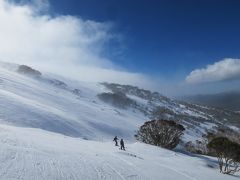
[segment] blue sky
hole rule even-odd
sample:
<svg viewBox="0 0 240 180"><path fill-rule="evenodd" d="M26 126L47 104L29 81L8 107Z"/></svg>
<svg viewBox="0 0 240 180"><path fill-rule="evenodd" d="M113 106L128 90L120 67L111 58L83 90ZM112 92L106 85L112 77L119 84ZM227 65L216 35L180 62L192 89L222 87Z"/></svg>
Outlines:
<svg viewBox="0 0 240 180"><path fill-rule="evenodd" d="M55 13L79 16L85 19L89 19L102 22L113 22L115 27L114 32L123 35L121 45L115 42L114 46L105 52L114 62L130 70L149 74L158 75L165 78L179 76L185 76L194 69L213 63L224 58L236 58L240 57L240 38L239 34L240 30L240 1L236 0L203 0L199 1L195 0L140 0L136 1L122 0L86 0L50 0L51 5L51 10ZM117 53L120 48L121 53Z"/></svg>
<svg viewBox="0 0 240 180"><path fill-rule="evenodd" d="M166 95L175 96L190 94L215 93L225 91L240 91L240 35L240 1L236 0L135 0L32 0L0 0L0 60L22 64L30 65L42 71L50 72L83 81L94 82L100 82L104 81L135 85L148 89L159 91Z"/></svg>

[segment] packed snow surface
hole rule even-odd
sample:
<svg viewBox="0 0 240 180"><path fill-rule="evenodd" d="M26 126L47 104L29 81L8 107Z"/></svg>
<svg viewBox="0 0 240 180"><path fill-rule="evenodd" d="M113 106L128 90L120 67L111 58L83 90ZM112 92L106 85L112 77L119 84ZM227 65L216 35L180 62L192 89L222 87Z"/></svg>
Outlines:
<svg viewBox="0 0 240 180"><path fill-rule="evenodd" d="M191 156L140 143L130 143L126 142L126 151L119 150L119 147L115 147L113 142L103 142L86 140L71 137L38 129L16 127L5 125L0 125L0 179L7 180L49 180L82 180L124 180L128 179L137 180L216 180L238 180L240 176L232 176L220 174L218 170L216 159L204 156Z"/></svg>

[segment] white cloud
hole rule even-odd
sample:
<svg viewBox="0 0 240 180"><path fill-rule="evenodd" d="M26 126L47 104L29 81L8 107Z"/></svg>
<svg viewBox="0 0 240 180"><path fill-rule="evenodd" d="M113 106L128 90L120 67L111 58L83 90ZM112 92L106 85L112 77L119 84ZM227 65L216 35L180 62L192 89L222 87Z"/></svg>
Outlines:
<svg viewBox="0 0 240 180"><path fill-rule="evenodd" d="M44 12L48 12L48 11L50 8L50 4L48 0L17 0L18 2L20 4L25 5L23 4L28 4L28 6L32 6L32 10L38 13L41 12L39 13ZM7 0L10 1L15 2L16 0Z"/></svg>
<svg viewBox="0 0 240 180"><path fill-rule="evenodd" d="M0 60L10 62L21 64L28 64L36 68L71 77L77 79L89 81L112 81L122 83L132 83L138 85L142 84L147 81L147 77L141 74L128 72L117 66L110 60L102 56L104 50L106 50L104 46L105 44L115 38L115 37L111 31L112 23L102 23L90 20L84 20L78 17L72 16L52 16L45 13L43 14L44 10L49 8L49 3L45 0L34 0L26 4L29 0L24 0L19 4L14 3L14 1L0 0ZM39 13L39 8L43 12Z"/></svg>
<svg viewBox="0 0 240 180"><path fill-rule="evenodd" d="M186 78L186 81L189 83L196 83L215 82L221 81L232 80L236 79L240 80L240 59L234 59L229 58L222 60L210 65L206 65L208 66L205 68L193 70Z"/></svg>

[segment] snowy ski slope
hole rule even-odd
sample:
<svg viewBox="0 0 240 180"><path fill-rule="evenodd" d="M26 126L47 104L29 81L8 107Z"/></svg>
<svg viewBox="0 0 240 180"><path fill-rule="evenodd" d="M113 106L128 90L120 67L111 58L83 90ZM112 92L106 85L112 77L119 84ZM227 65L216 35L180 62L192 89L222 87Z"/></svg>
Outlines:
<svg viewBox="0 0 240 180"><path fill-rule="evenodd" d="M213 158L201 156L197 157L182 154L160 148L139 143L126 144L127 150L122 151L115 147L113 142L104 142L85 140L78 138L74 138L38 129L16 127L5 125L0 125L0 179L7 180L58 180L125 180L129 179L134 180L213 180L238 180L240 176L232 176L220 174L217 167L217 160Z"/></svg>

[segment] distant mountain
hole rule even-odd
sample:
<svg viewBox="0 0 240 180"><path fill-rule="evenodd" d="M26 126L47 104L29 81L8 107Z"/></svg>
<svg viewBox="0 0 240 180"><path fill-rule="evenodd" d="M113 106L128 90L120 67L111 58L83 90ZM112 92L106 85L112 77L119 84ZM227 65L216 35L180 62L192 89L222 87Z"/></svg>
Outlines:
<svg viewBox="0 0 240 180"><path fill-rule="evenodd" d="M187 141L201 138L203 133L207 130L222 126L236 129L240 128L240 114L236 112L222 109L174 100L164 96L157 92L153 92L129 85L123 85L111 83L92 83L73 81L69 79L50 74L42 73L27 66L4 64L0 64L0 124L8 124L16 126L35 128L41 129L74 137L81 137L86 139L101 140L108 140L117 135L129 140L134 140L134 135L137 129L146 121L153 119L167 119L176 121L183 125L186 129L184 136L184 141Z"/></svg>
<svg viewBox="0 0 240 180"><path fill-rule="evenodd" d="M239 92L235 91L231 92L227 92L215 94L198 95L192 96L186 96L181 99L191 103L195 103L203 105L212 106L227 109L235 111L240 111L240 90Z"/></svg>

